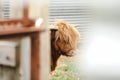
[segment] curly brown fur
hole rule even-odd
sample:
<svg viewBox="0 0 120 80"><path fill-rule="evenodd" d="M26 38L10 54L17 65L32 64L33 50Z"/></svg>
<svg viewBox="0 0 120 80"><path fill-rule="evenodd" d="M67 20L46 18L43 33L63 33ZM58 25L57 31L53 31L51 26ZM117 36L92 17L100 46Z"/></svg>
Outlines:
<svg viewBox="0 0 120 80"><path fill-rule="evenodd" d="M56 30L58 31L52 30L51 33L51 71L54 71L57 65L57 61L61 55L67 56L71 56L73 55L75 50L80 37L80 35L76 28L75 29L75 25L69 24L68 22L61 20L62 21L57 21L51 26L58 29Z"/></svg>

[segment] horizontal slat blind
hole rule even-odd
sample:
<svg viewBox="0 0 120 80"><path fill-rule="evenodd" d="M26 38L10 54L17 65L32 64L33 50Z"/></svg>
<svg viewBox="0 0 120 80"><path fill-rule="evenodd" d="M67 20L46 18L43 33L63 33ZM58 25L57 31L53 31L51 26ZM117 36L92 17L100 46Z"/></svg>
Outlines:
<svg viewBox="0 0 120 80"><path fill-rule="evenodd" d="M85 36L89 30L89 25L87 24L89 24L91 20L90 20L91 18L90 17L91 13L90 15L90 10L89 6L90 7L88 3L83 0L50 0L49 11L49 22L50 24L54 22L55 20L59 20L60 19L65 20L73 24L76 24L77 25L77 29L78 29L81 35L81 41L79 42L83 42L86 38L86 36Z"/></svg>
<svg viewBox="0 0 120 80"><path fill-rule="evenodd" d="M0 18L1 18L4 19L2 18L6 19L10 18L10 0L0 0Z"/></svg>
<svg viewBox="0 0 120 80"><path fill-rule="evenodd" d="M8 19L13 18L11 19L16 18L22 18L23 14L23 0L0 0L0 19Z"/></svg>

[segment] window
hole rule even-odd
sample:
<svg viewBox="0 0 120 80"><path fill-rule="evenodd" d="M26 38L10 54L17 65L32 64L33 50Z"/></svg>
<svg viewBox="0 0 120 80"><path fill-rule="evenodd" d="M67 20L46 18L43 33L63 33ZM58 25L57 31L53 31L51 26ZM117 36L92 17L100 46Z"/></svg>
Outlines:
<svg viewBox="0 0 120 80"><path fill-rule="evenodd" d="M72 0L67 0L61 1L63 0L50 0L49 11L49 20L50 24L54 22L55 20L59 20L60 19L65 20L73 24L77 25L77 29L78 29L81 35L81 39L80 43L81 42L85 41L85 36L88 31L89 26L88 25L89 21L90 23L90 11L89 6L87 2L84 2L84 0L74 0L76 1Z"/></svg>
<svg viewBox="0 0 120 80"><path fill-rule="evenodd" d="M0 10L1 14L0 12L0 18L2 19L6 19L10 18L10 0L0 0Z"/></svg>
<svg viewBox="0 0 120 80"><path fill-rule="evenodd" d="M0 19L8 19L13 18L11 19L16 18L22 18L23 14L23 0L0 0Z"/></svg>

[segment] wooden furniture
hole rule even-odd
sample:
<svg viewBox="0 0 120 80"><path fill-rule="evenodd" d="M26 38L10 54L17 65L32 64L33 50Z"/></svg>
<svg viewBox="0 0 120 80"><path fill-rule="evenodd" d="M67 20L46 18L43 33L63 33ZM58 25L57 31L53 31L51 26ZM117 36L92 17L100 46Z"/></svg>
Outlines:
<svg viewBox="0 0 120 80"><path fill-rule="evenodd" d="M2 40L7 39L5 40L11 39L9 40L13 39L11 40L16 39L20 39L24 37L29 36L31 39L31 73L30 71L31 76L31 80L40 80L40 34L43 30L44 32L44 29L38 28L37 29L34 25L35 21L28 18L28 8L26 7L24 7L24 17L21 19L12 20L8 20L0 21L0 40Z"/></svg>

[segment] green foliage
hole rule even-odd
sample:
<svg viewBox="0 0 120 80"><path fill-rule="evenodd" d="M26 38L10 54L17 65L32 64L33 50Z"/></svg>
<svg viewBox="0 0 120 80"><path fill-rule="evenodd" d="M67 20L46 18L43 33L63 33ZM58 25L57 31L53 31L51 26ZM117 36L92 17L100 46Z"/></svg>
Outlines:
<svg viewBox="0 0 120 80"><path fill-rule="evenodd" d="M53 76L52 74L52 80L79 80L80 74L78 69L76 65L75 64L75 63L72 58L61 57L58 65L54 74Z"/></svg>

